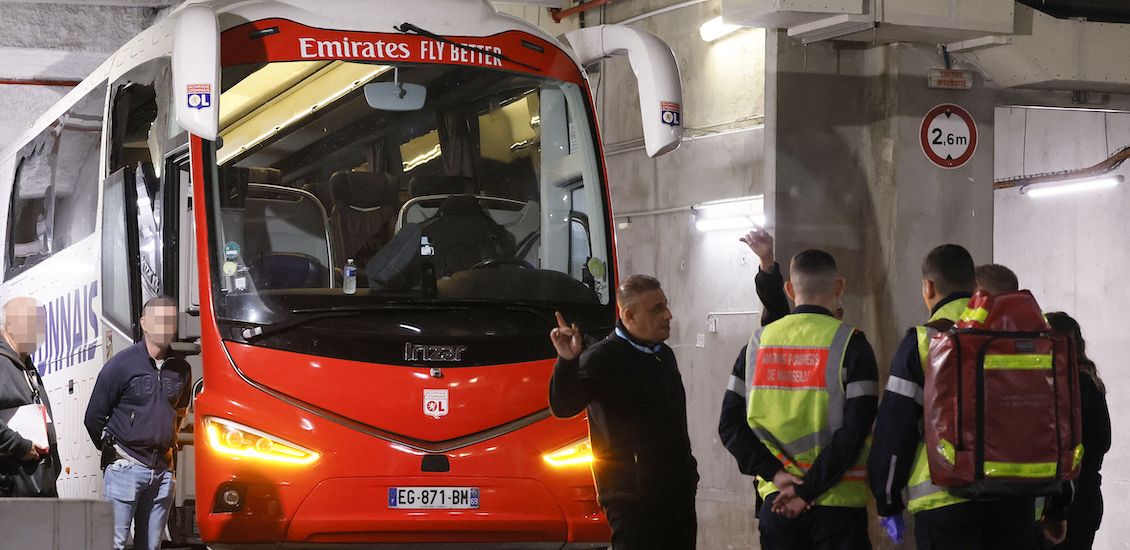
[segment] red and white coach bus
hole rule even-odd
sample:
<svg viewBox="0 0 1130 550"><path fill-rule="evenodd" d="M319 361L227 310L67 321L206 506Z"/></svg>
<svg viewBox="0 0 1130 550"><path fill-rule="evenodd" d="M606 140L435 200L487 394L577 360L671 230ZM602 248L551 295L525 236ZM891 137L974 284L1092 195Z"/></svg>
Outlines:
<svg viewBox="0 0 1130 550"><path fill-rule="evenodd" d="M7 213L2 297L31 294L44 303L48 340L35 357L56 406L64 468L63 496L97 498L102 488L97 455L82 429L82 415L98 370L109 356L139 339L139 305L158 293L177 297L182 310L179 338L196 368L191 447L179 452L176 533L194 532L212 548L380 547L407 542L422 548L595 548L607 546L609 531L595 499L585 419L557 420L547 412L547 387L555 355L547 337L556 309L597 335L614 325L615 258L603 161L584 65L605 56L627 54L638 79L646 148L652 156L674 149L681 139L680 84L673 54L657 37L627 26L600 26L573 31L560 42L526 22L500 14L486 0L191 0L120 49L0 155L0 211Z"/></svg>

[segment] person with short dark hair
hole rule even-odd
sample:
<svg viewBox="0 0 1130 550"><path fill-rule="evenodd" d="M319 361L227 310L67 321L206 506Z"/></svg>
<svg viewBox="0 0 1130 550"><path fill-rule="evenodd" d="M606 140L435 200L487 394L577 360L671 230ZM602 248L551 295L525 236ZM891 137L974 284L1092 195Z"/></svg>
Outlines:
<svg viewBox="0 0 1130 550"><path fill-rule="evenodd" d="M1019 283L1016 274L1010 269L1005 266L998 264L985 264L976 267L975 271L976 285L976 290L985 292L992 295L1009 293L1019 291Z"/></svg>
<svg viewBox="0 0 1130 550"><path fill-rule="evenodd" d="M924 387L925 381L923 367L928 357L928 343L932 334L956 323L966 308L977 282L973 259L965 248L954 244L945 244L932 249L922 262L922 297L932 316L926 324L909 329L897 348L891 364L890 374L877 416L868 468L869 481L881 522L901 524L902 511L908 507L915 518L915 541L919 550L983 549L1018 550L1031 548L1033 519L1035 515L1034 499L1028 498L971 501L953 495L931 482L922 431ZM910 497L904 503L903 490Z"/></svg>
<svg viewBox="0 0 1130 550"><path fill-rule="evenodd" d="M672 349L663 343L670 337L672 315L659 281L647 275L632 275L618 287L617 297L620 319L613 333L582 351L583 337L579 327L568 324L558 311L558 325L549 335L558 355L549 390L550 408L555 417L568 418L587 410L593 459L592 469L599 499L612 529L612 550L694 550L697 530L695 498L699 478L688 435L685 392Z"/></svg>
<svg viewBox="0 0 1130 550"><path fill-rule="evenodd" d="M1077 321L1064 312L1051 312L1046 317L1053 330L1068 335L1074 343L1080 372L1080 396L1082 419L1082 441L1084 452L1079 477L1073 482L1074 496L1063 515L1048 518L1043 523L1045 539L1052 540L1062 539L1058 544L1051 547L1057 550L1090 550L1103 516L1103 501L1101 491L1102 478L1100 472L1105 454L1110 450L1112 436L1110 415L1105 395L1106 387L1099 375L1095 364L1086 354L1086 344ZM1065 539L1061 530L1066 527ZM1059 521L1066 521L1066 526L1062 525Z"/></svg>
<svg viewBox="0 0 1130 550"><path fill-rule="evenodd" d="M38 347L44 336L44 319L42 311L35 299L28 297L18 297L7 302L0 311L0 409L2 418L11 420L20 412L22 419L42 415L45 432L38 427L33 434L26 426L23 434L5 421L0 419L0 497L57 497L57 479L61 472L61 463L57 442L55 425L48 396L41 377L30 356Z"/></svg>
<svg viewBox="0 0 1130 550"><path fill-rule="evenodd" d="M797 305L792 313L754 332L747 347L745 386L748 424L756 435L753 470L759 476L758 492L765 501L760 514L761 545L765 550L842 549L871 549L867 528L865 467L867 456L867 439L876 413L878 398L878 371L873 351L863 334L834 316L845 286L833 257L825 251L810 248L794 256L785 290Z"/></svg>
<svg viewBox="0 0 1130 550"><path fill-rule="evenodd" d="M174 496L173 458L177 432L186 414L190 399L192 380L190 365L170 349L176 332L178 310L176 302L166 297L157 297L144 304L140 321L144 339L112 356L99 373L85 416L85 426L92 441L102 451L104 474L104 497L114 505L114 549L125 548L132 523L134 527L134 549L154 550L159 548Z"/></svg>

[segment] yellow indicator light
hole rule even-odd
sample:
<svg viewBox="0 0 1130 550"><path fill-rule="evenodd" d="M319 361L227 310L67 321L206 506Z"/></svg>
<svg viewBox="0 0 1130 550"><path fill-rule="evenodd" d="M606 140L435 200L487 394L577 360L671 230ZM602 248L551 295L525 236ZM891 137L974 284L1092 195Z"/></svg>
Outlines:
<svg viewBox="0 0 1130 550"><path fill-rule="evenodd" d="M306 449L260 431L226 420L208 417L203 420L208 442L212 449L221 454L261 461L300 465L309 465L320 458L320 453Z"/></svg>
<svg viewBox="0 0 1130 550"><path fill-rule="evenodd" d="M588 438L568 446L546 454L541 455L543 459L552 466L557 467L565 467L577 465L586 465L593 462L593 455L590 441Z"/></svg>

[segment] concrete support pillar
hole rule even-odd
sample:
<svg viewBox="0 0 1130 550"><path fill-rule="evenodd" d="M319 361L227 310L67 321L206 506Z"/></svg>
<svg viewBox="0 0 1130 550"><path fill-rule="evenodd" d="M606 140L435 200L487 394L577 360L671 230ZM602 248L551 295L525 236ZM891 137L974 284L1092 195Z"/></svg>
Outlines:
<svg viewBox="0 0 1130 550"><path fill-rule="evenodd" d="M997 93L979 80L971 91L929 90L925 84L928 69L942 66L942 60L932 47L898 44L874 46L836 43L818 43L805 46L779 32L767 39L766 126L765 182L770 223L777 233L778 255L785 265L789 256L804 248L823 248L834 254L848 282L845 300L848 321L865 331L884 367L907 326L922 322L928 314L920 294L920 261L937 244L954 243L967 247L979 264L992 260L993 106ZM932 164L923 152L919 140L920 123L927 112L940 103L957 103L972 113L979 131L977 150L966 166L949 170Z"/></svg>

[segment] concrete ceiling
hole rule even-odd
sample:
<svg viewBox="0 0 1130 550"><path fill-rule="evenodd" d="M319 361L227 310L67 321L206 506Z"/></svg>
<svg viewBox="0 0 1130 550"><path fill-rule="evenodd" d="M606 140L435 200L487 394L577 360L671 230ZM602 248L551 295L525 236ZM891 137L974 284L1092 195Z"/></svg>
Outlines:
<svg viewBox="0 0 1130 550"><path fill-rule="evenodd" d="M152 24L162 10L178 0L56 0L52 2L0 0L0 80L81 80L124 43L138 33Z"/></svg>

